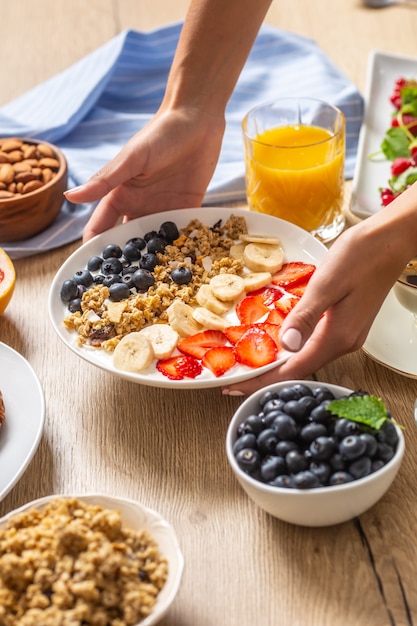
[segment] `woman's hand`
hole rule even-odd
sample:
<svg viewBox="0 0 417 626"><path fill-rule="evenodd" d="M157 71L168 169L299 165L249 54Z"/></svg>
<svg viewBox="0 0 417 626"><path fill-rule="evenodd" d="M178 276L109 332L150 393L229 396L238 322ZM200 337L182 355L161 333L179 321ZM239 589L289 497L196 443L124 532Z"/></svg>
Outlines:
<svg viewBox="0 0 417 626"><path fill-rule="evenodd" d="M200 206L216 165L224 131L224 118L214 119L196 109L169 111L161 110L144 129L137 133L124 147L117 156L82 186L66 192L67 199L75 203L89 202L101 199L85 228L83 236L84 241L116 225L120 219L127 221L145 214L174 209Z"/></svg>
<svg viewBox="0 0 417 626"><path fill-rule="evenodd" d="M281 341L283 346L294 353L284 364L257 378L232 385L222 392L237 395L248 394L263 386L282 380L304 379L331 361L344 354L357 350L363 345L372 324L385 298L406 264L417 252L417 228L414 208L417 204L417 186L413 187L401 200L344 232L333 245L313 275L303 296L282 324Z"/></svg>

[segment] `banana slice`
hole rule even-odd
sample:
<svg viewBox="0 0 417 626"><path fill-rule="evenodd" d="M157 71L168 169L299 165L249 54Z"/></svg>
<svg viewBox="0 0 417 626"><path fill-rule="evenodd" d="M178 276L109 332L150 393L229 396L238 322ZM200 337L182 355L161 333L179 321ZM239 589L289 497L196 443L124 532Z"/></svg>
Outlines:
<svg viewBox="0 0 417 626"><path fill-rule="evenodd" d="M280 245L276 245L261 243L248 243L244 251L244 261L247 267L254 272L269 272L272 274L278 271L282 266L284 258L284 254Z"/></svg>
<svg viewBox="0 0 417 626"><path fill-rule="evenodd" d="M243 276L244 283L246 292L252 291L260 289L270 283L272 276L271 272L251 272Z"/></svg>
<svg viewBox="0 0 417 626"><path fill-rule="evenodd" d="M223 315L229 311L232 305L232 302L223 302L214 296L209 285L208 284L204 284L200 286L200 287L196 295L196 299L199 305L218 315Z"/></svg>
<svg viewBox="0 0 417 626"><path fill-rule="evenodd" d="M179 334L168 324L153 324L142 329L139 333L147 338L150 342L156 359L164 359L170 357L176 346L179 340Z"/></svg>
<svg viewBox="0 0 417 626"><path fill-rule="evenodd" d="M206 329L215 330L222 330L228 326L229 324L226 319L204 307L198 307L194 309L193 315L194 319Z"/></svg>
<svg viewBox="0 0 417 626"><path fill-rule="evenodd" d="M219 274L211 278L209 285L212 292L215 297L224 302L229 302L235 300L244 294L245 290L243 278L234 274L222 273L224 274Z"/></svg>
<svg viewBox="0 0 417 626"><path fill-rule="evenodd" d="M196 321L193 317L193 308L179 300L174 300L167 310L168 321L170 326L182 337L186 337L195 334L201 330L201 326Z"/></svg>
<svg viewBox="0 0 417 626"><path fill-rule="evenodd" d="M154 356L153 349L150 340L139 332L134 332L125 335L116 347L113 354L113 363L115 368L119 370L133 372L139 372L147 368L153 360Z"/></svg>
<svg viewBox="0 0 417 626"><path fill-rule="evenodd" d="M237 260L243 261L243 256L244 250L246 246L246 242L239 242L241 243L233 244L231 247L229 251L231 257Z"/></svg>
<svg viewBox="0 0 417 626"><path fill-rule="evenodd" d="M277 237L270 236L266 235L265 236L261 235L241 234L240 239L242 242L261 243L273 245L281 245L281 240Z"/></svg>

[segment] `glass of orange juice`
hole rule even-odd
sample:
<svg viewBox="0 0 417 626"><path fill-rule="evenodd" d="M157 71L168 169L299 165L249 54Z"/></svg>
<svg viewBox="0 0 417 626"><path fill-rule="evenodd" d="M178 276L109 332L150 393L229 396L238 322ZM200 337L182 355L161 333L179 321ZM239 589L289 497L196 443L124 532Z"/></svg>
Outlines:
<svg viewBox="0 0 417 626"><path fill-rule="evenodd" d="M345 221L343 211L345 139L345 121L343 113L335 106L316 99L304 97L291 97L260 105L248 112L243 121L243 130L246 171L246 190L248 203L251 210L272 215L293 223L308 231L324 242L332 241L343 229Z"/></svg>

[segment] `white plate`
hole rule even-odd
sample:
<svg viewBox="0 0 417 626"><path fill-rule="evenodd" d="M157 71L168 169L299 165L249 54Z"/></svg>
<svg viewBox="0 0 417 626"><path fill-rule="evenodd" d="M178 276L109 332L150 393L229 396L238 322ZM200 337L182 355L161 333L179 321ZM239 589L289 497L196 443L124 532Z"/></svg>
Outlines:
<svg viewBox="0 0 417 626"><path fill-rule="evenodd" d="M79 500L91 505L98 505L110 510L116 510L120 511L123 524L132 529L144 529L148 531L157 543L161 555L167 558L169 564L167 581L158 596L157 601L151 614L140 622L140 626L151 626L159 622L167 612L175 597L179 588L183 572L184 560L174 529L159 513L142 505L136 501L102 494L87 494L74 496L60 495L53 495L34 500L11 512L4 517L0 519L0 528L4 528L11 516L21 513L29 509L36 509L41 510L53 500L57 498L75 497Z"/></svg>
<svg viewBox="0 0 417 626"><path fill-rule="evenodd" d="M351 207L351 212L360 218L365 218L379 211L381 207L380 197L378 189L387 186L390 175L390 163L383 155L377 160L370 160L369 156L378 153L383 139L387 130L390 126L390 122L394 109L389 99L394 87L395 81L400 76L407 78L417 78L417 57L410 57L377 51L372 51L369 57L367 73L365 99L365 117L360 133L357 159L354 174Z"/></svg>
<svg viewBox="0 0 417 626"><path fill-rule="evenodd" d="M12 489L24 472L32 458L39 444L43 429L45 413L45 406L43 390L36 374L28 362L17 352L0 341L0 388L2 392L6 413L6 421L0 432L0 501Z"/></svg>
<svg viewBox="0 0 417 626"><path fill-rule="evenodd" d="M120 225L96 237L82 246L72 254L59 270L52 283L49 296L49 313L54 328L60 338L72 351L85 360L111 373L131 381L151 386L171 388L204 388L228 385L257 376L290 358L290 353L281 350L278 359L274 363L255 369L239 365L217 379L207 368L195 379L188 379L173 381L165 377L152 366L149 371L138 374L116 370L112 363L112 356L103 350L78 346L76 342L76 333L68 331L64 326L63 321L69 314L65 305L61 302L59 294L62 283L77 271L85 267L89 258L94 255L100 255L106 244L113 243L124 244L130 237L143 235L150 230L158 230L161 223L169 219L175 221L178 227L184 227L193 219L197 218L204 224L210 226L221 220L225 221L230 215L244 216L250 233L274 235L281 239L286 261L300 261L313 263L317 265L327 252L327 248L306 231L290 223L276 218L242 209L236 209L216 207L212 208L184 209L146 216Z"/></svg>
<svg viewBox="0 0 417 626"><path fill-rule="evenodd" d="M400 304L391 290L384 302L371 328L363 348L364 352L375 361L400 374L413 378L417 378L417 329L412 314Z"/></svg>

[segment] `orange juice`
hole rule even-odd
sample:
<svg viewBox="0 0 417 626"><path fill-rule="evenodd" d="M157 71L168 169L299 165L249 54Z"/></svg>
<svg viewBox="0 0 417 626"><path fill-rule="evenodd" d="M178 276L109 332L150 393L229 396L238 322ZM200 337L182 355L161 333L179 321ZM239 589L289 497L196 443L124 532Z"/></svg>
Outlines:
<svg viewBox="0 0 417 626"><path fill-rule="evenodd" d="M342 214L344 179L344 132L333 134L327 130L318 126L301 124L284 126L269 129L259 134L253 139L245 137L247 199L251 210L269 214L289 221L311 232L318 232L335 221L339 215L342 220Z"/></svg>

